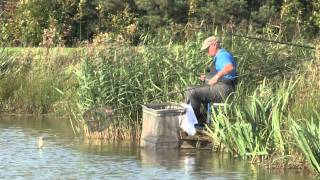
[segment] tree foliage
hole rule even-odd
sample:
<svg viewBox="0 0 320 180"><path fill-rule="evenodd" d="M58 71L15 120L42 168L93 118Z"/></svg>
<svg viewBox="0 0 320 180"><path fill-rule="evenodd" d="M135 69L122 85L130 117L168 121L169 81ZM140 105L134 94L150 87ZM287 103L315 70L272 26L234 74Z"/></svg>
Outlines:
<svg viewBox="0 0 320 180"><path fill-rule="evenodd" d="M289 39L294 38L297 34L306 36L311 38L319 35L320 23L320 0L283 0L281 1L273 0L163 0L57 0L53 1L41 0L9 0L1 2L0 15L1 33L2 43L7 40L10 45L29 46L35 46L44 45L50 37L52 45L75 45L79 42L92 40L94 36L107 32L127 38L131 41L135 41L141 33L147 31L152 33L157 33L160 28L182 26L192 23L204 24L208 27L217 25L224 26L231 26L237 29L246 28L244 27L250 25L259 33L266 26L277 27L277 31L281 33Z"/></svg>

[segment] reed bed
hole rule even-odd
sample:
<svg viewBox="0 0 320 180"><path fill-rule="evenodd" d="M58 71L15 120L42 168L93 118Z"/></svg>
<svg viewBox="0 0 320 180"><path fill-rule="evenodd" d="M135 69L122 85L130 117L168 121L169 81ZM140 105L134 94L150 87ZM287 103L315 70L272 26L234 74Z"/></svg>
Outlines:
<svg viewBox="0 0 320 180"><path fill-rule="evenodd" d="M3 111L45 113L54 111L67 113L70 117L74 132L83 132L88 138L119 139L139 139L141 124L141 109L140 105L153 102L179 102L184 101L184 90L190 85L199 84L198 75L205 72L210 59L199 51L202 41L209 35L201 32L191 34L189 38L182 42L176 42L168 32L151 37L147 34L140 38L144 40L137 46L133 46L125 41L104 41L103 45L94 45L70 50L58 49L33 52L1 52L0 77L0 106ZM238 63L239 76L239 83L235 96L229 98L227 108L214 111L212 126L208 127L209 133L222 151L226 150L236 157L250 158L252 163L269 161L274 164L280 163L285 164L299 160L298 164L305 159L319 173L319 134L313 132L319 131L319 116L314 116L319 113L320 104L318 100L319 95L320 81L318 75L319 61L313 50L278 44L267 43L254 40L231 36L224 30L213 29L211 33L219 36L224 47L233 53ZM86 110L110 106L114 109L113 116L107 129L101 132L91 132L82 115ZM262 38L282 40L276 34L266 33ZM296 39L296 43L303 42L303 39Z"/></svg>
<svg viewBox="0 0 320 180"><path fill-rule="evenodd" d="M12 113L45 114L61 108L59 106L60 102L64 101L61 92L70 87L73 75L68 69L75 63L73 59L77 53L67 55L61 54L53 54L53 52L57 52L57 50L49 51L50 54L46 53L46 49L25 49L23 53L20 49L12 48L2 49L0 55L1 68L0 79L0 99L1 97L0 106L2 112Z"/></svg>
<svg viewBox="0 0 320 180"><path fill-rule="evenodd" d="M292 80L285 81L276 88L277 90L273 90L274 87L269 86L265 79L262 84L258 86L256 90L250 93L248 91L245 96L241 95L237 95L229 107L215 111L213 121L212 128L210 128L210 135L221 143L223 143L229 152L233 153L233 155L244 157L252 157L253 162L257 156L284 155L289 146L285 142L286 136L283 132L287 131L287 125L286 118L289 105L291 101L291 95L297 82Z"/></svg>

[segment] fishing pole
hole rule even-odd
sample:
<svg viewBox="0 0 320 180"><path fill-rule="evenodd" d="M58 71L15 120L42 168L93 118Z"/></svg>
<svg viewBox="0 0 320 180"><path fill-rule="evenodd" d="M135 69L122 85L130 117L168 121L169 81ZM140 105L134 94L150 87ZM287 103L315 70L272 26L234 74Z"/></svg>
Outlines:
<svg viewBox="0 0 320 180"><path fill-rule="evenodd" d="M314 47L309 45L301 44L297 44L288 42L280 41L272 40L261 38L251 36L247 36L234 33L227 33L228 35L233 36L244 38L257 40L260 41L269 42L278 44L282 44L292 46L304 48L308 49L317 50L316 47Z"/></svg>
<svg viewBox="0 0 320 180"><path fill-rule="evenodd" d="M260 75L263 72L268 71L274 69L276 69L277 73L279 71L281 67L286 67L291 64L297 61L293 61L283 65L268 67L270 68L259 68L252 70L250 70L250 72L244 74L238 75L229 79L236 79L253 74L256 74L258 71ZM299 47L311 49L316 49L316 48L311 46L298 44L291 43L279 41L264 39L255 37L239 35L240 34L234 34L230 33L231 36L235 36L245 38L251 39L268 42L282 44ZM169 58L166 59L170 61L170 62L185 70L187 72L193 75L197 75L200 74L194 71L191 71L179 63L177 62L173 62L173 59ZM189 91L193 89L197 88L200 86L197 86L193 87L185 89L179 91L175 91L168 93L163 96L157 97L155 98L159 98L175 94L184 92ZM112 112L119 111L117 110L125 109L129 107L133 107L138 105L142 105L139 103L135 103L137 104L132 104L124 106L117 108L112 108ZM208 66L206 69L207 73L209 68ZM204 86L210 86L208 85L201 85ZM272 74L276 72L271 72ZM213 62L211 61L210 60L211 63L210 64ZM151 100L152 101L156 99Z"/></svg>
<svg viewBox="0 0 320 180"><path fill-rule="evenodd" d="M235 77L229 79L236 79L253 74L256 74L258 71L261 75L261 73L275 69L278 72L281 68L287 67L292 64L298 62L298 61L292 61L282 65L274 66L267 68L259 68L251 70L247 73L235 76ZM156 98L161 98L176 94L181 93L195 89L200 87L207 86L211 86L207 84L203 84L201 85L197 85L194 87L190 87L177 91L173 91L166 94L162 96L157 96L155 99L151 100L152 101L156 100ZM129 105L125 105L121 107L117 108L112 108L112 112L118 111L124 109L131 107L134 107L142 104L140 102L138 103L131 104ZM184 69L187 69L179 64L178 66ZM270 72L270 74L272 74L277 73L275 72ZM305 60L307 59L300 59L299 61ZM218 80L218 82L222 82L224 81ZM190 72L193 73L195 72Z"/></svg>
<svg viewBox="0 0 320 180"><path fill-rule="evenodd" d="M151 102L155 100L156 100L156 98L162 98L165 97L176 94L181 93L195 89L199 87L209 86L211 86L207 84L205 85L198 85L194 87L185 88L185 89L177 91L173 91L166 94L162 96L157 96L155 99L152 99ZM125 105L124 106L117 108L112 108L112 112L119 111L117 110L125 109L129 107L135 107L133 106L143 105L140 103L133 103L135 104Z"/></svg>

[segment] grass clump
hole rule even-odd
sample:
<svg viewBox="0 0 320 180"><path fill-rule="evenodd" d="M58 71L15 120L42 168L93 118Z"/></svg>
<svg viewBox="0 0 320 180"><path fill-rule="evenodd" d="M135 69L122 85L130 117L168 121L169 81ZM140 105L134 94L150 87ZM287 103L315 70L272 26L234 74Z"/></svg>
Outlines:
<svg viewBox="0 0 320 180"><path fill-rule="evenodd" d="M305 158L315 170L318 173L320 173L320 153L319 155L320 149L320 117L319 113L315 112L314 111L314 116L309 119L310 120L305 119L298 121L291 119L291 125L292 123L291 129L298 147L302 152Z"/></svg>

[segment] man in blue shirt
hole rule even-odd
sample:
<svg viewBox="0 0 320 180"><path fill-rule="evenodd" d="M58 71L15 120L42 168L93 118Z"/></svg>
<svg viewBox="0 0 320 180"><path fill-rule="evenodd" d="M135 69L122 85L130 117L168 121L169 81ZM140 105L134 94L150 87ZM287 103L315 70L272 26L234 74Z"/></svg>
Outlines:
<svg viewBox="0 0 320 180"><path fill-rule="evenodd" d="M201 48L201 51L207 52L210 57L212 57L212 65L210 74L200 76L200 80L204 81L205 85L194 87L189 87L186 93L186 98L187 102L191 104L195 113L200 124L203 124L205 121L202 114L200 112L200 107L202 103L205 104L211 102L223 102L227 98L229 94L235 91L237 73L236 69L237 65L231 53L224 49L220 47L220 43L218 37L212 36L205 39Z"/></svg>

